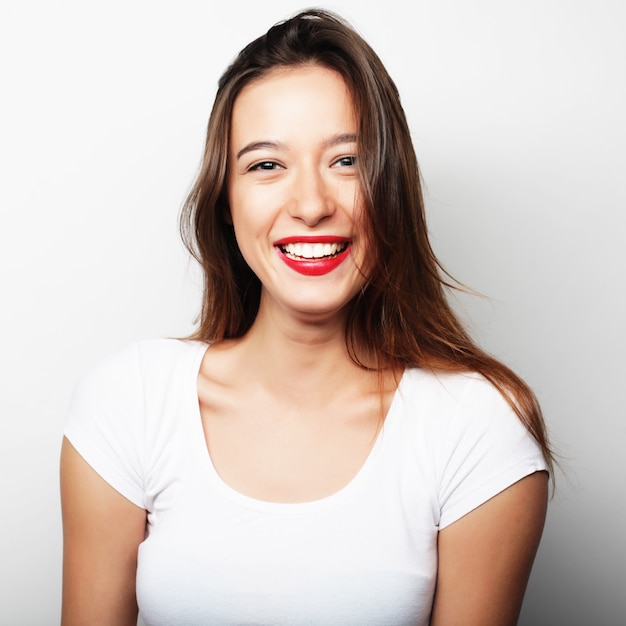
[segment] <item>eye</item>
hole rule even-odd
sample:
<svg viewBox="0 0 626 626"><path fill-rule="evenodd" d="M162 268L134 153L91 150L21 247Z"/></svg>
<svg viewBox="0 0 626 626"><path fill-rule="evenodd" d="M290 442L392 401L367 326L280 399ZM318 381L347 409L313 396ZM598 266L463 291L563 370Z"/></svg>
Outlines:
<svg viewBox="0 0 626 626"><path fill-rule="evenodd" d="M281 168L279 164L273 161L261 161L254 164L248 168L248 171L270 171L275 170Z"/></svg>
<svg viewBox="0 0 626 626"><path fill-rule="evenodd" d="M353 167L356 165L357 157L354 155L350 155L342 157L333 163L333 167Z"/></svg>

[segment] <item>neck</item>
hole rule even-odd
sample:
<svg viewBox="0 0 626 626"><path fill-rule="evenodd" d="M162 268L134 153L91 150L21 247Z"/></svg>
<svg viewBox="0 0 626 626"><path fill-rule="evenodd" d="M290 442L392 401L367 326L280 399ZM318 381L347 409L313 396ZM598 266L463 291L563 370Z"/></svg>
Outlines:
<svg viewBox="0 0 626 626"><path fill-rule="evenodd" d="M303 401L328 393L332 394L354 377L361 377L365 372L350 359L345 343L345 316L335 316L331 322L278 318L277 314L261 310L250 331L240 340L241 362L247 373L266 388L274 388L282 394L292 394Z"/></svg>

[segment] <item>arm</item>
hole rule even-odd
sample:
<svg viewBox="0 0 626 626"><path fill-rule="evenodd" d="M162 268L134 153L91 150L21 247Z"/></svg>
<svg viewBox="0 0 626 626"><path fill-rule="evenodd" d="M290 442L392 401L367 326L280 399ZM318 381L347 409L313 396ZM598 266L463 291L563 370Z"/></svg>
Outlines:
<svg viewBox="0 0 626 626"><path fill-rule="evenodd" d="M441 531L438 540L439 566L431 626L516 626L525 590L542 532L546 513L548 490L546 472L537 472L521 480Z"/></svg>
<svg viewBox="0 0 626 626"><path fill-rule="evenodd" d="M135 582L138 546L145 539L146 511L136 506L112 488L89 466L68 441L64 438L61 455L61 490L64 546L63 555L63 593L62 626L136 626L138 613L135 591Z"/></svg>

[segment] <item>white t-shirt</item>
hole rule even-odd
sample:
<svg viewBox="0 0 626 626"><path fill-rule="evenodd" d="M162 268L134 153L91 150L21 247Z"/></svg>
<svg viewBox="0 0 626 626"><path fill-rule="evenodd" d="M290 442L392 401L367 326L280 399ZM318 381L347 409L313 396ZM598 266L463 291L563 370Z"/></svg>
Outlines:
<svg viewBox="0 0 626 626"><path fill-rule="evenodd" d="M138 343L98 364L84 377L74 394L64 434L99 475L132 502L148 511L148 530L138 554L137 593L141 615L147 626L229 625L300 626L425 626L429 619L437 576L437 532L528 474L547 468L539 447L494 387L477 374L436 375L422 370L405 371L381 431L364 465L348 485L326 499L288 505L258 501L233 490L216 473L207 450L198 404L197 375L207 345L197 342L157 340Z"/></svg>

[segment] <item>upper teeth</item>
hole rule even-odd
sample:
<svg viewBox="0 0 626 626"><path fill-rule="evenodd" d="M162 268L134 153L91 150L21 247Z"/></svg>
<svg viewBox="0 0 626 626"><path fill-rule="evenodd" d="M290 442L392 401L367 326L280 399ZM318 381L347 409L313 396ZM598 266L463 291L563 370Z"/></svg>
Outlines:
<svg viewBox="0 0 626 626"><path fill-rule="evenodd" d="M315 258L320 258L336 254L345 248L345 243L290 243L282 246L282 248L286 254L308 259Z"/></svg>

